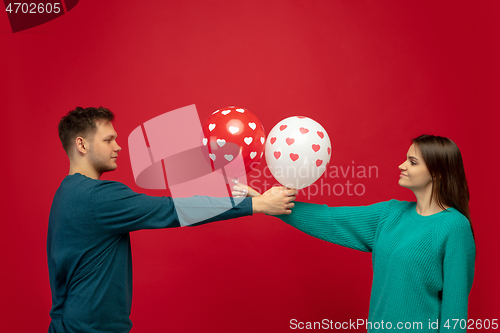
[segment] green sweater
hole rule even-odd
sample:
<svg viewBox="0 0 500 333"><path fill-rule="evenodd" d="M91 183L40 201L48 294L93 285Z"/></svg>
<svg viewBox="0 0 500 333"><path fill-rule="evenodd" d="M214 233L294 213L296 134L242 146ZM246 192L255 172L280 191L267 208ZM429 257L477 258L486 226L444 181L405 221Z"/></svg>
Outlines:
<svg viewBox="0 0 500 333"><path fill-rule="evenodd" d="M371 332L390 328L394 331L440 332L461 331L460 326L464 327L467 316L468 297L473 282L475 255L475 245L469 221L455 209L451 208L430 216L421 216L416 211L416 203L392 200L367 206L355 207L331 207L316 204L296 202L292 214L278 216L286 223L314 237L343 246L361 251L372 252L373 280L367 329ZM404 324L409 323L422 323L409 329L404 329ZM440 329L434 329L428 325L439 320Z"/></svg>

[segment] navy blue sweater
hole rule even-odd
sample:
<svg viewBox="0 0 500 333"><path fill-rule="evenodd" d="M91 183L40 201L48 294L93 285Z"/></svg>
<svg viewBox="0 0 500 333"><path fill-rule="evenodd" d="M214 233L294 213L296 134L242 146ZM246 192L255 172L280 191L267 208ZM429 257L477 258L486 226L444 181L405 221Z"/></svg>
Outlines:
<svg viewBox="0 0 500 333"><path fill-rule="evenodd" d="M179 227L180 223L172 197L153 197L136 193L122 183L110 181L95 180L79 174L75 174L64 178L54 197L50 213L47 242L48 266L52 298L51 321L48 333L79 332L129 332L133 324L129 319L132 297L132 270L131 249L129 232L142 229L149 229ZM246 198L235 207L203 222L229 219L252 214L252 203L250 198ZM183 199L182 203L185 207L192 202L191 210L198 213L204 210L209 210L221 203L222 198L192 197Z"/></svg>

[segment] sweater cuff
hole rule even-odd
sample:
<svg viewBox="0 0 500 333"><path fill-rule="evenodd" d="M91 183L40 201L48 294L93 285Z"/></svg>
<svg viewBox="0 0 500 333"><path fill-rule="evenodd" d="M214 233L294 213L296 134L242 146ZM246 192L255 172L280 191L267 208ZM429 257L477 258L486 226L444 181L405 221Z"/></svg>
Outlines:
<svg viewBox="0 0 500 333"><path fill-rule="evenodd" d="M302 224L306 221L310 221L313 216L315 221L319 220L323 220L327 221L330 219L330 215L328 209L326 205L320 205L311 203L307 203L296 201L294 201L295 206L291 210L291 214L276 215L276 217L280 219L284 222L290 225L295 226L298 224Z"/></svg>
<svg viewBox="0 0 500 333"><path fill-rule="evenodd" d="M203 204L202 207L184 207L184 209L179 209L176 201L176 208L181 226L193 226L218 221L253 215L252 198L215 198L201 197L208 200L207 204Z"/></svg>

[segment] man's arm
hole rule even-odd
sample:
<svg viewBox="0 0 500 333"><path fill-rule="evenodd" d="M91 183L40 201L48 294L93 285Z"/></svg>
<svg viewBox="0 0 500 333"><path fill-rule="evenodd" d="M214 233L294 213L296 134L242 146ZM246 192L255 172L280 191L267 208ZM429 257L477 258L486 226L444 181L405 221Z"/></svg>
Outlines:
<svg viewBox="0 0 500 333"><path fill-rule="evenodd" d="M229 219L251 215L255 213L263 213L271 215L286 214L294 205L291 201L295 198L288 195L293 194L295 190L288 190L280 187L274 188L258 198L220 198L201 196L197 196L186 198L156 197L136 193L122 183L107 181L101 183L93 190L90 205L95 219L102 228L111 233L123 233L143 229L151 229L177 227L184 225L191 225Z"/></svg>
<svg viewBox="0 0 500 333"><path fill-rule="evenodd" d="M290 210L294 205L293 201L295 198L296 190L290 189L283 187L274 187L261 196L252 198L244 198L240 197L230 198L218 198L203 196L199 196L184 198L174 198L175 208L181 226L191 226L229 219L261 213L272 215L290 214Z"/></svg>

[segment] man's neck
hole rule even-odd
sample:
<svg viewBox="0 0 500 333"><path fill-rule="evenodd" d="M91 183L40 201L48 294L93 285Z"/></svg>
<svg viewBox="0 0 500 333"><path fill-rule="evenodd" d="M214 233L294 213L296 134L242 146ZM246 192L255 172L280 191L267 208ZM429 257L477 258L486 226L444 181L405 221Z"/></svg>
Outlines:
<svg viewBox="0 0 500 333"><path fill-rule="evenodd" d="M70 162L70 166L69 175L72 175L76 173L79 173L93 179L99 179L102 174L98 172L94 169L88 166L83 165L72 162Z"/></svg>

